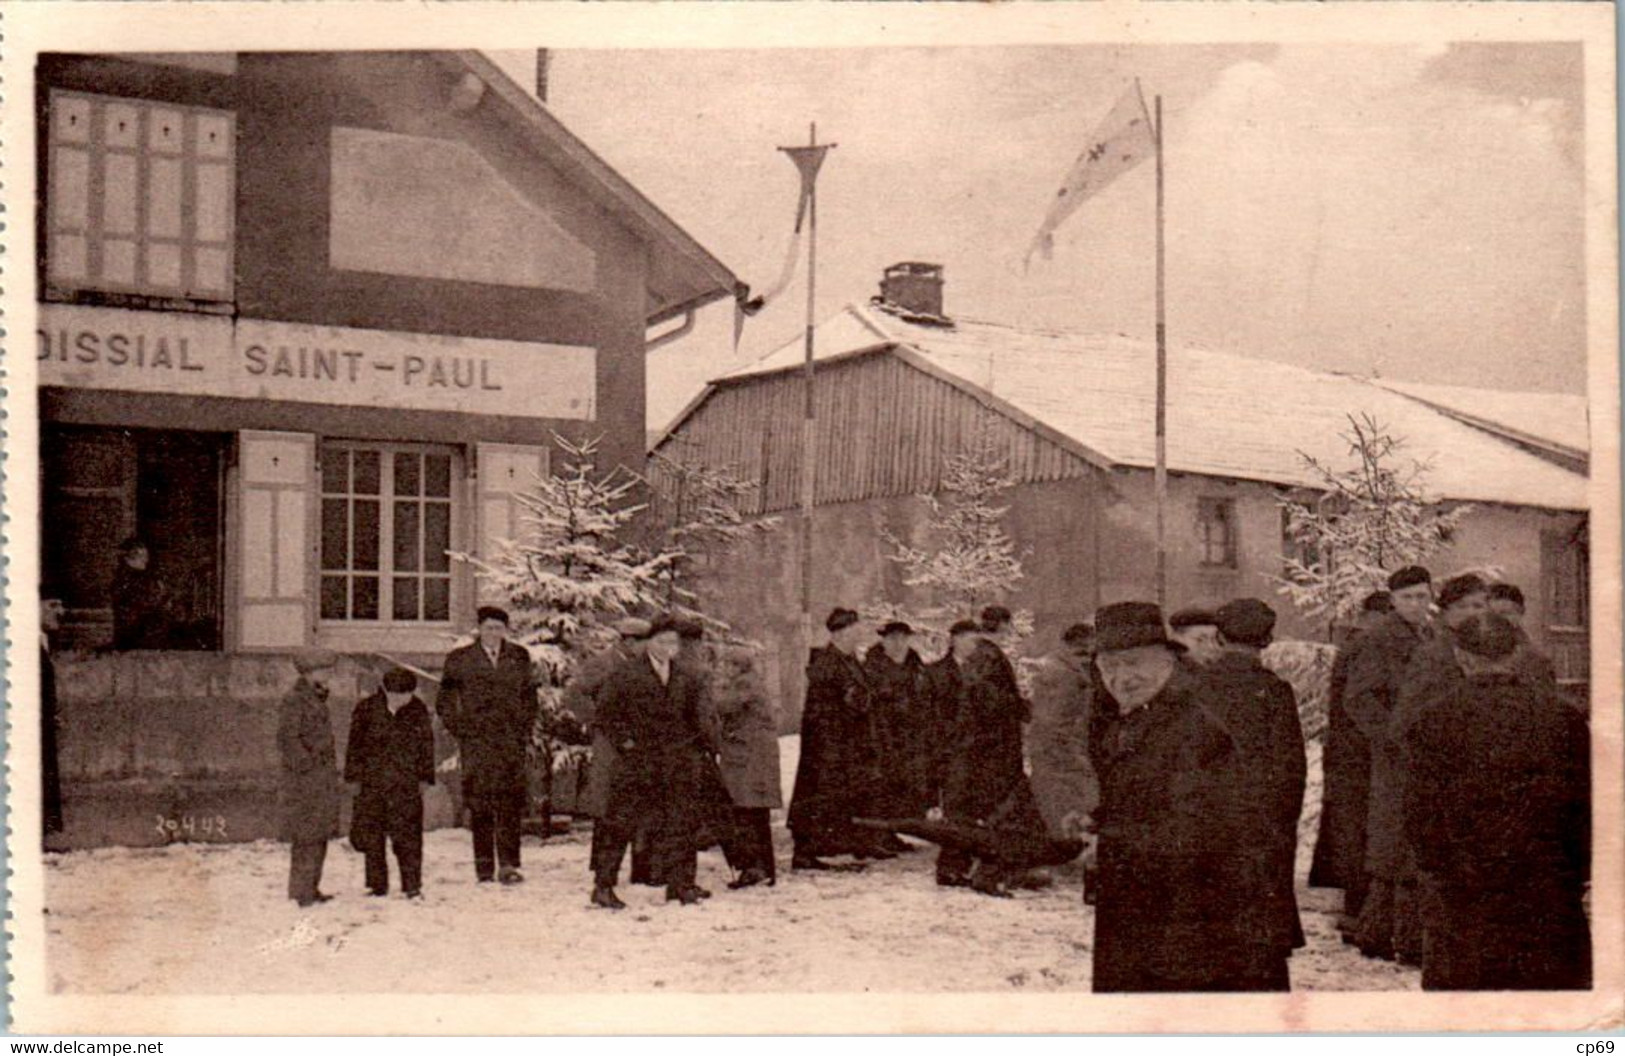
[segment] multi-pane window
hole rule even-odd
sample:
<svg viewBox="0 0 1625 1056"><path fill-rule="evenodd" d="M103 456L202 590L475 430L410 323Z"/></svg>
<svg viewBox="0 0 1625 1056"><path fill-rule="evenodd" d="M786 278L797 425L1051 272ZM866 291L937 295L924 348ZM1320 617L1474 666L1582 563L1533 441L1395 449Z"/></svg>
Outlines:
<svg viewBox="0 0 1625 1056"><path fill-rule="evenodd" d="M447 450L406 445L360 445L329 443L322 450L321 567L320 614L323 621L399 623L447 622L450 618L453 476L453 455Z"/></svg>
<svg viewBox="0 0 1625 1056"><path fill-rule="evenodd" d="M1237 537L1234 499L1199 498L1197 523L1200 564L1205 567L1235 568L1237 564Z"/></svg>
<svg viewBox="0 0 1625 1056"><path fill-rule="evenodd" d="M230 300L233 292L234 116L231 112L61 91L49 97L46 281L58 289L110 291L209 301Z"/></svg>

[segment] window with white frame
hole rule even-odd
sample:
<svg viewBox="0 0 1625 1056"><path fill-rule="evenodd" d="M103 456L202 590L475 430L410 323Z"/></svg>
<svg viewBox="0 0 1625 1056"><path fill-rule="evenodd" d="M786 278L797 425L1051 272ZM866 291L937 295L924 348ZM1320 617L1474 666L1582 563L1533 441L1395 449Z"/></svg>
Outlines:
<svg viewBox="0 0 1625 1056"><path fill-rule="evenodd" d="M451 564L447 551L452 549L457 462L454 450L421 445L326 442L321 449L321 545L320 620L347 625L446 624L451 620Z"/></svg>
<svg viewBox="0 0 1625 1056"><path fill-rule="evenodd" d="M233 296L234 160L234 115L227 111L54 90L49 98L45 267L47 285L60 290L95 290L207 301L229 301Z"/></svg>

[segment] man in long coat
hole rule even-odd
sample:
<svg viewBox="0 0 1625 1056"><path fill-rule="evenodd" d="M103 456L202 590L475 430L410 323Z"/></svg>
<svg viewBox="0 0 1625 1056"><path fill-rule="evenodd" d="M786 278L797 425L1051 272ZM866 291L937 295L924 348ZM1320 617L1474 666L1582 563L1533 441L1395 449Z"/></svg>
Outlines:
<svg viewBox="0 0 1625 1056"><path fill-rule="evenodd" d="M880 782L879 760L875 757L869 686L857 653L863 631L856 611L837 607L825 620L831 644L812 650L807 671L807 691L801 722L800 753L788 820L794 839L793 870L817 870L834 868L824 858L844 854L876 858L894 857L874 836L852 824L852 818L863 816Z"/></svg>
<svg viewBox="0 0 1625 1056"><path fill-rule="evenodd" d="M1093 983L1095 992L1149 992L1234 991L1255 988L1246 904L1250 859L1234 823L1239 751L1236 737L1200 698L1197 669L1180 662L1156 604L1127 602L1105 606L1096 614L1096 662L1105 688L1091 723L1090 752L1101 783L1101 801L1096 813L1098 834Z"/></svg>
<svg viewBox="0 0 1625 1056"><path fill-rule="evenodd" d="M737 875L729 885L733 889L776 883L777 873L771 826L771 811L782 806L777 714L752 650L736 646L720 651L710 697L718 725L720 770L735 813L723 847L728 864Z"/></svg>
<svg viewBox="0 0 1625 1056"><path fill-rule="evenodd" d="M652 869L667 883L667 900L691 905L710 894L695 883L698 816L696 798L700 786L701 764L706 748L700 709L701 690L691 670L675 661L681 644L677 625L665 618L654 623L643 656L628 659L611 674L599 693L595 727L613 742L620 756L611 780L606 810L598 823L605 830L595 849L593 905L616 910L626 905L613 892L632 835L642 827L651 834Z"/></svg>
<svg viewBox="0 0 1625 1056"><path fill-rule="evenodd" d="M291 844L288 895L304 908L331 899L318 889L330 839L339 835L341 788L335 741L327 702L338 657L327 650L309 650L295 655L294 662L298 677L281 702L277 738L280 761L281 836Z"/></svg>
<svg viewBox="0 0 1625 1056"><path fill-rule="evenodd" d="M1002 649L988 638L1008 626L1009 611L993 606L983 613L982 632L961 669L959 705L953 726L943 794L944 819L953 823L991 826L1042 836L1045 827L1026 776L1023 747L1024 726L1030 715L1028 703L1021 695L1011 663ZM945 886L969 886L983 894L1007 896L1007 886L1014 878L991 863L979 861L962 849L944 846L937 861L937 882Z"/></svg>
<svg viewBox="0 0 1625 1056"><path fill-rule="evenodd" d="M1255 989L1284 991L1291 989L1287 962L1293 949L1306 945L1295 896L1295 860L1308 769L1296 697L1290 685L1262 666L1261 653L1271 643L1277 614L1263 601L1250 598L1230 601L1215 613L1220 653L1203 671L1202 697L1237 739L1242 780L1236 782L1238 842L1251 856L1257 893L1246 900L1256 929L1250 937L1255 953L1248 961L1256 966Z"/></svg>
<svg viewBox="0 0 1625 1056"><path fill-rule="evenodd" d="M1033 790L1050 833L1057 837L1081 836L1099 798L1098 782L1088 756L1088 728L1094 704L1094 629L1091 623L1079 623L1068 628L1062 637L1062 647L1042 662L1032 682L1032 720L1027 734Z"/></svg>
<svg viewBox="0 0 1625 1056"><path fill-rule="evenodd" d="M364 854L366 887L373 896L387 896L389 885L386 845L392 846L399 870L402 892L409 898L422 897L423 791L435 782L434 737L430 712L416 693L417 681L414 673L398 667L385 672L380 689L356 704L346 745L344 779L358 787L352 810L351 843Z"/></svg>
<svg viewBox="0 0 1625 1056"><path fill-rule="evenodd" d="M1411 773L1406 793L1405 822L1421 866L1433 880L1438 895L1427 934L1422 984L1426 990L1583 990L1591 988L1591 941L1582 899L1589 876L1590 813L1589 740L1583 715L1549 685L1527 679L1517 669L1518 638L1515 627L1501 616L1483 615L1465 621L1452 632L1465 674L1406 731Z"/></svg>
<svg viewBox="0 0 1625 1056"><path fill-rule="evenodd" d="M1347 711L1345 698L1350 660L1366 635L1386 613L1394 611L1388 591L1376 591L1365 597L1358 620L1339 648L1332 665L1328 698L1328 718L1323 757L1323 798L1314 855L1309 876L1309 886L1343 889L1343 911L1337 924L1347 940L1351 942L1366 891L1365 850L1371 767L1369 742Z"/></svg>
<svg viewBox="0 0 1625 1056"><path fill-rule="evenodd" d="M912 644L913 627L902 621L892 621L880 628L881 641L869 648L863 665L869 685L877 750L883 776L875 800L865 809L869 817L923 817L930 808L929 749L931 719L925 665ZM885 845L893 851L912 851L914 846L891 835Z"/></svg>
<svg viewBox="0 0 1625 1056"><path fill-rule="evenodd" d="M595 819L588 868L591 873L599 856L598 848L603 838L604 826L599 823L608 807L608 792L619 757L615 744L596 724L599 698L612 673L629 659L640 654L651 627L650 621L629 617L614 624L619 639L612 645L588 657L577 667L565 689L563 704L592 734L591 752L584 785L578 794L577 805L581 812Z"/></svg>
<svg viewBox="0 0 1625 1056"><path fill-rule="evenodd" d="M1391 574L1387 583L1395 611L1384 616L1365 636L1351 658L1344 698L1347 711L1366 737L1371 751L1371 775L1368 807L1366 857L1367 891L1354 937L1365 955L1389 959L1396 957L1396 922L1418 920L1413 908L1417 892L1402 854L1403 757L1390 727L1409 662L1417 649L1434 635L1430 620L1432 581L1427 569L1410 565ZM1409 948L1414 942L1400 933L1402 944Z"/></svg>
<svg viewBox="0 0 1625 1056"><path fill-rule="evenodd" d="M446 658L437 706L442 722L458 741L463 794L469 811L477 881L486 882L499 878L503 884L521 883L520 825L527 803L526 759L540 705L529 651L508 639L509 617L504 609L483 605L478 611L478 639L451 652Z"/></svg>

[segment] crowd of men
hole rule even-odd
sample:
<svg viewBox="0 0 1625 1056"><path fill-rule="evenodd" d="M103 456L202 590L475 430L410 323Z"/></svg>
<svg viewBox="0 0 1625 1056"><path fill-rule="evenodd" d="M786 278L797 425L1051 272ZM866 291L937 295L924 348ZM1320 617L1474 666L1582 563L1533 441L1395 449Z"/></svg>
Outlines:
<svg viewBox="0 0 1625 1056"><path fill-rule="evenodd" d="M1277 614L1252 598L1165 617L1156 604L1112 603L1064 633L1061 649L1021 680L1009 655L1011 613L997 605L951 627L943 656L925 661L906 622L867 625L849 608L828 615L828 644L810 651L798 766L788 813L793 871L846 871L919 849L902 834L937 842L936 883L1002 898L1035 881L1034 868L1084 857L1084 900L1094 905L1093 987L1100 992L1289 990L1288 958L1303 943L1293 873L1306 783L1305 744L1294 689L1264 666ZM1427 570L1409 566L1371 597L1333 666L1324 761L1325 795L1310 884L1344 889L1344 936L1368 955L1421 964L1424 989L1589 989L1591 974L1587 895L1590 849L1589 741L1585 712L1559 692L1552 667L1519 626L1524 602L1518 588L1463 574L1444 582L1436 597ZM712 896L696 882L696 854L720 844L739 889L777 882L770 813L781 805L776 714L751 652L707 645L697 624L667 618L621 622L619 645L592 658L575 674L566 699L594 738L583 805L593 816L591 905L622 910L616 888L630 848L633 882L664 886L668 901L689 906ZM422 894L422 790L435 781L433 725L412 672L395 668L355 709L341 770L327 704L336 655L306 651L279 718L284 836L291 844L289 896L305 907L328 900L319 885L328 841L337 835L343 781L356 787L350 839L365 856L368 893L388 894L390 848L407 898ZM477 882L521 883L520 832L539 693L529 652L510 640L507 613L484 607L475 641L447 655L435 710L457 744ZM47 773L47 828L60 825L53 773Z"/></svg>

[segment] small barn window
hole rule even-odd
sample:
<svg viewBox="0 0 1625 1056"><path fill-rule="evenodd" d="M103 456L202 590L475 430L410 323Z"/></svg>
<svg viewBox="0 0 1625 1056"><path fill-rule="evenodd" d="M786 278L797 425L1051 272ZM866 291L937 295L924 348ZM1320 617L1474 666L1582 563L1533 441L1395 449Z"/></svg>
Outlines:
<svg viewBox="0 0 1625 1056"><path fill-rule="evenodd" d="M1201 564L1204 568L1237 568L1237 535L1235 515L1235 503L1233 499L1199 498L1197 522Z"/></svg>

